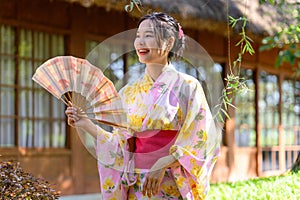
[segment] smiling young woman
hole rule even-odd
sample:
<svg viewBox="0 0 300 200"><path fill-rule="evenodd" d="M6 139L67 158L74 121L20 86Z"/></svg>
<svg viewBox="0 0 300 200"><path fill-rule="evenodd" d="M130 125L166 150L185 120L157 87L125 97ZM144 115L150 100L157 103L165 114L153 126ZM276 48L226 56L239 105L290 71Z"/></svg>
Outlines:
<svg viewBox="0 0 300 200"><path fill-rule="evenodd" d="M69 124L85 130L97 139L98 165L103 199L204 199L208 191L209 185L209 176L219 154L220 136L216 130L214 122L201 85L198 80L189 75L178 72L171 63L171 58L181 57L185 43L185 37L179 24L174 18L164 13L151 13L141 18L136 34L134 46L140 62L146 65L145 74L133 83L125 86L119 93L128 113L128 130L114 129L112 133L104 130L86 119L80 117L72 106L68 107L66 111Z"/></svg>
<svg viewBox="0 0 300 200"><path fill-rule="evenodd" d="M163 68L169 64L170 59L175 55L180 56L184 47L184 37L183 32L180 26L175 19L163 13L155 13L142 17L139 23L135 41L134 40L134 45L140 62L146 64L146 70L154 80L159 76Z"/></svg>
<svg viewBox="0 0 300 200"><path fill-rule="evenodd" d="M150 19L146 19L140 23L139 27L137 31L136 38L134 44L137 54L141 63L145 63L147 68L148 72L156 71L157 69L161 74L161 69L167 65L168 63L168 53L170 50L170 46L174 44L171 42L175 40L171 36L167 45L163 45L163 47L159 47L157 39L155 35L154 25ZM152 66L153 70L151 70L150 66ZM151 77L155 79L158 77Z"/></svg>

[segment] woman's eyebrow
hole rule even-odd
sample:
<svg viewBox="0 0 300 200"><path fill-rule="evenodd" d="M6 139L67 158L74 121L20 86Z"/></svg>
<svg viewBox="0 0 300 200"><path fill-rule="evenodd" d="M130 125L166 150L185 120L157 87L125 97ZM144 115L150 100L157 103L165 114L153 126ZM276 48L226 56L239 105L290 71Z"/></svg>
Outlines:
<svg viewBox="0 0 300 200"><path fill-rule="evenodd" d="M137 36L141 35L142 34L147 34L154 35L154 31L152 30L148 30L150 29L146 30L137 30L136 35Z"/></svg>
<svg viewBox="0 0 300 200"><path fill-rule="evenodd" d="M153 34L155 32L152 30L146 30L145 33L149 33Z"/></svg>

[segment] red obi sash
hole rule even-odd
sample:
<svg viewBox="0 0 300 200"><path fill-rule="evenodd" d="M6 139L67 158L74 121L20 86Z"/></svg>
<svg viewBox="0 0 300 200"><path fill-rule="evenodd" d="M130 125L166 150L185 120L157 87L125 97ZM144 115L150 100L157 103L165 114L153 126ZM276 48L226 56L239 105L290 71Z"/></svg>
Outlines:
<svg viewBox="0 0 300 200"><path fill-rule="evenodd" d="M178 130L149 130L145 131L136 133L135 142L135 148L134 152L135 166L136 168L145 169L150 169L157 160L162 157L169 155L169 150L171 146L175 143L176 137Z"/></svg>

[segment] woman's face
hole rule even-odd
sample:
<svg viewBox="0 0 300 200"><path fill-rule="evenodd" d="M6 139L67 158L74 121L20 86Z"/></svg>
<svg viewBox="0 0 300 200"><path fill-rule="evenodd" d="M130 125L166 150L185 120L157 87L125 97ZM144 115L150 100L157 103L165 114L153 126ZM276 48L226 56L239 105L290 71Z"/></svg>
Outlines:
<svg viewBox="0 0 300 200"><path fill-rule="evenodd" d="M155 35L154 28L153 24L151 20L147 19L147 20L142 21L139 26L137 31L136 36L134 43L135 49L141 63L150 64L160 64L165 65L167 62L167 52L163 51L159 46Z"/></svg>

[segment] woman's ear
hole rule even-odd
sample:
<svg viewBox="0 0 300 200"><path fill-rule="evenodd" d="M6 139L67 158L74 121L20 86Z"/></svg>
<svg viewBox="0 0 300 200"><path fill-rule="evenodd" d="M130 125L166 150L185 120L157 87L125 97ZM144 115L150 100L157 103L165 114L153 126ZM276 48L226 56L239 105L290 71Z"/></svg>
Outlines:
<svg viewBox="0 0 300 200"><path fill-rule="evenodd" d="M162 45L162 47L163 48L159 49L159 54L164 55L168 55L168 54L171 50L173 48L174 42L175 41L174 37L170 37L170 38L164 41Z"/></svg>
<svg viewBox="0 0 300 200"><path fill-rule="evenodd" d="M170 37L167 42L167 50L169 51L173 48L175 39L174 37Z"/></svg>

